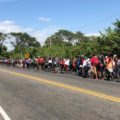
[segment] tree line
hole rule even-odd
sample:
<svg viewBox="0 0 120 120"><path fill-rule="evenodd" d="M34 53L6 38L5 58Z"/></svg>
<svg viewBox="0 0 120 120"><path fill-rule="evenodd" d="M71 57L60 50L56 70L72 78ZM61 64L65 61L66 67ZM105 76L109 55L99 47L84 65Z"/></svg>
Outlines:
<svg viewBox="0 0 120 120"><path fill-rule="evenodd" d="M27 33L21 33L23 32L18 33L14 32L6 34L4 33L0 33L0 56L9 57L16 57L14 58L21 57L25 57L25 54L28 53L30 54L30 57L44 56L49 57L49 56L60 57L75 57L75 56L83 54L87 56L91 56L93 53L98 54L98 55L102 53L102 54L106 55L109 53L116 54L120 55L120 21L119 19L115 19L117 20L113 23L113 27L107 27L109 28L105 29L105 32L100 32L100 35L98 36L88 36L84 35L81 31L75 32L74 32L67 30L60 30L47 38L43 46L38 42L36 38L31 36ZM14 48L15 49L11 51L7 51L7 46L5 46L4 41L5 43L6 39L13 39L11 43L11 44Z"/></svg>

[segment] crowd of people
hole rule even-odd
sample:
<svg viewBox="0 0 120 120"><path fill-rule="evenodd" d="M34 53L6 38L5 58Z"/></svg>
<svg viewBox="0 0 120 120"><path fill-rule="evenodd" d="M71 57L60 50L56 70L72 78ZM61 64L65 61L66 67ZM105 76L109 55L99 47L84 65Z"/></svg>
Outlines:
<svg viewBox="0 0 120 120"><path fill-rule="evenodd" d="M36 70L42 70L46 72L51 72L64 74L65 73L70 73L70 74L74 73L79 76L85 78L90 78L98 80L99 79L110 80L119 79L120 77L120 59L117 55L113 55L109 54L106 56L102 55L96 56L94 53L93 56L90 58L87 57L83 55L77 56L74 58L60 58L50 57L48 58L44 57L30 58L18 59L4 58L0 58L0 64L15 67L20 68L24 68Z"/></svg>

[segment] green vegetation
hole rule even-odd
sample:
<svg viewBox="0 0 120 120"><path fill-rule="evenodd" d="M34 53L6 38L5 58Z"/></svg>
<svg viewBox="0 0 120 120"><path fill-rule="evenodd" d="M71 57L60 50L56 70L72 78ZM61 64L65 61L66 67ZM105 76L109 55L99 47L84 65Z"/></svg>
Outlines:
<svg viewBox="0 0 120 120"><path fill-rule="evenodd" d="M73 57L77 55L83 54L89 56L91 56L93 53L100 54L102 53L105 54L111 53L120 55L120 20L117 19L113 24L114 26L113 28L109 27L106 29L104 33L100 32L100 36L86 36L81 32L77 31L79 32L74 33L70 31L66 30L60 30L51 36L47 38L43 46L41 46L39 42L35 39L37 38L32 37L26 33L10 33L8 34L0 33L0 56L13 57L25 57L25 53L30 53L31 58L32 57L37 56L46 56L65 57ZM9 38L9 39L13 38L14 36L15 41L10 43L13 45L14 49L13 51L7 52L7 47L5 46L4 45L5 40ZM8 37L8 35L10 36L12 37Z"/></svg>

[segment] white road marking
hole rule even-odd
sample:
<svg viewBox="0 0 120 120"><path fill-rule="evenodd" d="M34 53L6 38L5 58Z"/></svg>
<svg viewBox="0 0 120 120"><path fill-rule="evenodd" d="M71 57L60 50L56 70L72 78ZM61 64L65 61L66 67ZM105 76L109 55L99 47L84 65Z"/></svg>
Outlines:
<svg viewBox="0 0 120 120"><path fill-rule="evenodd" d="M9 117L0 105L0 113L5 120L11 120Z"/></svg>

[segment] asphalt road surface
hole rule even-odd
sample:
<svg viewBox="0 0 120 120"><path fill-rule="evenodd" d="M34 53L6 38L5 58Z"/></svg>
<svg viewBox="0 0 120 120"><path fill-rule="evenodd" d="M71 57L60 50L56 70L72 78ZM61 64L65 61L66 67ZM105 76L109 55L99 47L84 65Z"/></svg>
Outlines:
<svg viewBox="0 0 120 120"><path fill-rule="evenodd" d="M40 71L36 72L31 70L11 68L2 66L0 66L0 120L120 120L120 82L116 82L99 80L83 79L78 77L78 76L67 74L61 74L51 73Z"/></svg>

